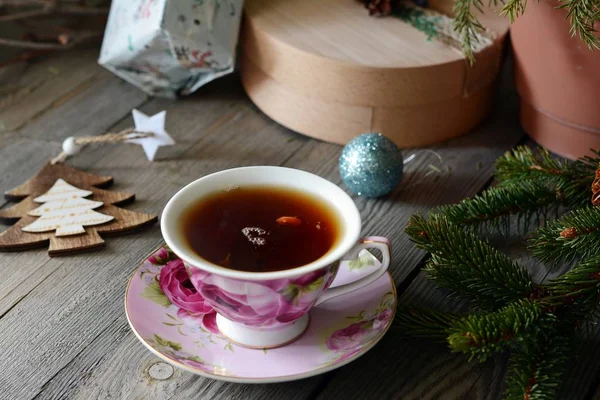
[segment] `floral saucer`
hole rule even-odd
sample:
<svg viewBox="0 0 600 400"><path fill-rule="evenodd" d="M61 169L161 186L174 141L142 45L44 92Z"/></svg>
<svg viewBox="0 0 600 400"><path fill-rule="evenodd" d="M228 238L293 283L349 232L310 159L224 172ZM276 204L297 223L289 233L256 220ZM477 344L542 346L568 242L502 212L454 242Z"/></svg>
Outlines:
<svg viewBox="0 0 600 400"><path fill-rule="evenodd" d="M380 340L389 328L396 310L397 300L395 285L390 275L386 274L372 284L349 294L333 298L313 308L310 312L309 326L302 336L290 344L279 348L264 350L249 349L235 344L219 333L216 323L216 313L205 306L199 294L192 286L182 262L168 248L163 247L151 255L136 271L129 282L125 296L125 309L130 326L142 343L157 356L174 365L192 373L215 379L243 383L265 383L297 380L330 371L351 362L367 352ZM332 287L354 281L366 275L378 267L379 262L369 251L363 250L359 259L342 263Z"/></svg>

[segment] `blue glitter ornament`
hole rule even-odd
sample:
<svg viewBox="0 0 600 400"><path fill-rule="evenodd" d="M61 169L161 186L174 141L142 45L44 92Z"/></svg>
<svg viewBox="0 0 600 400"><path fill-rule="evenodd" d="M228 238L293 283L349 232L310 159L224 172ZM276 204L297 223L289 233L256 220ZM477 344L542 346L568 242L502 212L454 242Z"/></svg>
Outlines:
<svg viewBox="0 0 600 400"><path fill-rule="evenodd" d="M372 198L383 196L391 192L401 179L403 174L403 157L398 147L389 139L380 133L365 133L355 138L345 146L339 159L339 171L345 185L354 193L358 195Z"/></svg>

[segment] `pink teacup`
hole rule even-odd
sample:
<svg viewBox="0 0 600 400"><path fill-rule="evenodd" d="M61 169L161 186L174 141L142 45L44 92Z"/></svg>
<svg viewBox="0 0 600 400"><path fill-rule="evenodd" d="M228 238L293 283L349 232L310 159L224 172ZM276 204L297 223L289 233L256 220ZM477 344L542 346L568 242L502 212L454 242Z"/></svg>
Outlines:
<svg viewBox="0 0 600 400"><path fill-rule="evenodd" d="M226 170L203 177L186 186L173 196L164 209L161 220L161 228L164 239L173 252L184 261L193 285L217 313L217 326L224 335L243 346L261 348L277 347L292 341L303 333L308 323L308 312L315 305L337 296L348 293L372 283L387 271L390 260L390 244L388 239L380 237L360 238L361 226L360 215L352 199L341 189L329 181L307 172L283 167L259 166ZM274 186L301 190L327 201L337 212L342 222L341 235L336 245L320 258L304 266L275 272L247 272L224 268L205 260L190 249L184 237L181 220L183 212L205 196L218 191L246 185ZM356 259L360 251L366 248L376 248L382 252L382 265L372 273L354 282L329 289L341 261Z"/></svg>

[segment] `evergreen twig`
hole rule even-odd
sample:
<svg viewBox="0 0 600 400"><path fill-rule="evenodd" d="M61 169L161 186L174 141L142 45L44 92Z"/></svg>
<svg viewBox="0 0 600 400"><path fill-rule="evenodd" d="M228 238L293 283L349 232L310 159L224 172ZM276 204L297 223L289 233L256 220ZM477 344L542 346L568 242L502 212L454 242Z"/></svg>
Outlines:
<svg viewBox="0 0 600 400"><path fill-rule="evenodd" d="M508 17L510 22L513 23L516 19L518 17L524 13L527 4L527 0L506 0L503 6L501 11L501 15Z"/></svg>
<svg viewBox="0 0 600 400"><path fill-rule="evenodd" d="M485 314L473 314L456 322L449 329L448 343L453 351L467 353L470 359L477 357L480 361L484 361L490 356L497 352L502 351L521 342L535 340L541 332L556 319L553 315L545 312L540 304L526 300L521 301L510 304L497 311Z"/></svg>
<svg viewBox="0 0 600 400"><path fill-rule="evenodd" d="M600 37L594 27L594 23L600 20L600 3L596 0L561 0L560 8L566 9L568 12L567 17L571 25L570 32L572 36L578 35L585 44L592 50L600 50Z"/></svg>
<svg viewBox="0 0 600 400"><path fill-rule="evenodd" d="M540 301L556 309L560 312L563 319L572 323L577 327L597 316L600 308L600 255L598 255L583 261L566 273L550 281L546 284L541 286L544 294Z"/></svg>
<svg viewBox="0 0 600 400"><path fill-rule="evenodd" d="M594 27L594 24L600 20L600 5L597 0L560 0L560 7L567 10L567 16L571 26L570 31L572 36L578 35L585 44L591 49L596 50L600 49L600 37ZM473 13L473 9L481 12L483 4L482 0L455 0L453 8L453 12L455 16L454 28L461 38L463 46L463 51L469 61L473 64L474 58L473 51L474 43L477 39L476 33L485 30L477 17ZM524 13L526 8L527 0L505 0L501 13L509 18L511 22ZM494 5L498 5L496 0L490 0Z"/></svg>
<svg viewBox="0 0 600 400"><path fill-rule="evenodd" d="M397 322L404 332L440 340L445 334L452 349L484 361L497 351L512 350L507 394L508 399L554 399L567 361L572 352L571 339L587 321L600 316L600 206L590 207L591 187L600 159L596 157L586 157L574 163L557 161L545 151L535 154L525 147L508 153L497 162L497 174L505 186L487 190L478 196L455 205L440 208L426 219L420 215L412 217L406 231L417 246L432 254L425 271L437 284L471 300L481 311L465 316L415 308L398 317ZM573 260L582 257L582 261L568 272L544 284L534 284L526 270L476 236L470 226L498 224L511 214L530 217L535 213L560 203L572 206L583 206L538 230L530 243L530 248L537 257L545 261Z"/></svg>
<svg viewBox="0 0 600 400"><path fill-rule="evenodd" d="M455 0L453 7L453 13L455 17L454 25L454 29L459 35L461 39L463 52L471 64L474 62L474 56L473 52L474 44L477 40L477 33L485 30L485 29L473 13L473 7L480 12L482 12L483 3L482 0Z"/></svg>
<svg viewBox="0 0 600 400"><path fill-rule="evenodd" d="M535 342L533 348L526 348L518 350L512 353L509 362L506 397L507 400L548 400L556 398L556 393L572 349L570 336L558 335L549 335L539 343Z"/></svg>
<svg viewBox="0 0 600 400"><path fill-rule="evenodd" d="M518 185L491 188L472 198L463 200L457 204L438 208L433 212L445 215L452 223L464 225L490 225L496 227L503 226L505 231L509 231L510 223L510 216L515 215L523 222L525 231L528 229L528 223L534 215L538 217L545 216L551 208L557 209L560 203L559 197L556 193L544 186L531 181L525 181Z"/></svg>
<svg viewBox="0 0 600 400"><path fill-rule="evenodd" d="M578 258L586 258L600 254L600 208L588 206L571 211L560 219L547 222L545 226L538 229L535 234L530 240L530 249L533 255L544 262L558 263L564 261L571 262Z"/></svg>
<svg viewBox="0 0 600 400"><path fill-rule="evenodd" d="M439 285L450 289L453 293L468 297L476 307L489 310L495 310L507 304L529 296L533 291L533 284L529 273L509 258L478 238L474 233L466 231L448 221L446 217L439 215L432 215L427 221L421 216L412 216L406 232L419 247L431 253L432 257L425 270L429 277Z"/></svg>
<svg viewBox="0 0 600 400"><path fill-rule="evenodd" d="M411 336L417 336L427 338L438 341L443 342L447 341L448 332L449 328L461 317L459 314L443 312L421 307L407 306L399 306L395 316L394 326L398 327L402 333Z"/></svg>
<svg viewBox="0 0 600 400"><path fill-rule="evenodd" d="M526 181L533 181L540 185L545 185L557 194L562 203L569 206L579 206L589 203L591 193L590 189L600 158L590 158L582 159L572 163L555 160L546 149L539 149L536 154L528 147L521 146L508 152L496 161L496 177L504 188L521 185Z"/></svg>

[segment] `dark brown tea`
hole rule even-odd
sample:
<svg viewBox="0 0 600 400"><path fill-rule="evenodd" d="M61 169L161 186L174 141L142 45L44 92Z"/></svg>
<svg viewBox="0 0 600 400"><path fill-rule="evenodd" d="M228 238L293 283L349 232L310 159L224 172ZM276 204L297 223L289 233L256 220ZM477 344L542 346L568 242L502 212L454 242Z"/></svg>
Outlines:
<svg viewBox="0 0 600 400"><path fill-rule="evenodd" d="M191 249L201 257L215 264L231 269L250 272L266 272L290 269L310 263L325 255L335 244L339 230L339 221L336 211L323 200L299 191L276 187L250 186L219 192L200 200L183 214L182 223L185 237Z"/></svg>

